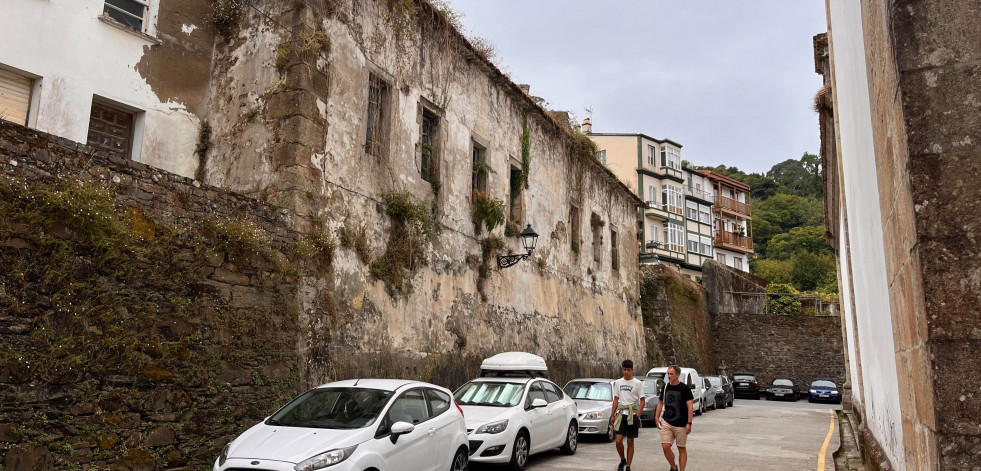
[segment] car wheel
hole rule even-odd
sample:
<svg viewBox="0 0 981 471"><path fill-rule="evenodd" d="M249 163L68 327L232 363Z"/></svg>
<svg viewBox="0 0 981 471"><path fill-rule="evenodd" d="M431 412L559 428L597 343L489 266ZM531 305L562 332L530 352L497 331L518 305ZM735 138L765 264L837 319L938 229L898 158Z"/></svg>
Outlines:
<svg viewBox="0 0 981 471"><path fill-rule="evenodd" d="M528 435L524 432L520 432L516 437L512 451L512 455L509 467L514 471L523 471L527 464L529 456L530 445Z"/></svg>
<svg viewBox="0 0 981 471"><path fill-rule="evenodd" d="M703 401L700 401L700 403L698 407L695 411L694 413L697 417L698 416L702 415L703 405Z"/></svg>
<svg viewBox="0 0 981 471"><path fill-rule="evenodd" d="M462 449L457 451L456 455L454 457L452 462L450 471L468 471L468 453Z"/></svg>
<svg viewBox="0 0 981 471"><path fill-rule="evenodd" d="M605 439L608 443L614 441L615 437L615 431L612 425L608 425L608 430Z"/></svg>
<svg viewBox="0 0 981 471"><path fill-rule="evenodd" d="M561 448L561 452L568 455L572 455L576 453L578 442L578 426L574 421L569 424L567 431L567 434L565 442Z"/></svg>
<svg viewBox="0 0 981 471"><path fill-rule="evenodd" d="M724 397L720 408L718 401L717 404L717 408L725 409L727 406Z"/></svg>

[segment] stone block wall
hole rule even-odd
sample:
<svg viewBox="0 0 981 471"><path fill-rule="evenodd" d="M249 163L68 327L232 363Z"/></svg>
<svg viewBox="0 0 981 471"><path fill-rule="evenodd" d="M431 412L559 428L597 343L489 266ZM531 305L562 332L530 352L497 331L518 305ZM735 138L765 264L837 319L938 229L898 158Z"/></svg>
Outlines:
<svg viewBox="0 0 981 471"><path fill-rule="evenodd" d="M0 266L0 402L0 468L7 471L96 469L199 469L209 466L225 443L303 389L301 361L296 346L300 333L296 295L300 274L322 268L312 261L329 262L330 248L288 229L286 214L272 207L137 163L113 158L70 142L4 122L0 126Z"/></svg>
<svg viewBox="0 0 981 471"><path fill-rule="evenodd" d="M706 294L702 287L683 276L676 270L664 265L641 267L641 302L646 331L648 332L647 343L649 365L644 368L673 365L692 367L703 373L715 373L717 365L710 321L706 307Z"/></svg>

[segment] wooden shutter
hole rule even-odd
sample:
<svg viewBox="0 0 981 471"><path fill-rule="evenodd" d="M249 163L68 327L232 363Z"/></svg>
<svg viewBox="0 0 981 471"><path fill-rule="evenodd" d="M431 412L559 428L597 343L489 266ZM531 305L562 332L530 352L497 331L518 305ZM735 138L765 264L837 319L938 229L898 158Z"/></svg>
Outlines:
<svg viewBox="0 0 981 471"><path fill-rule="evenodd" d="M27 124L33 80L5 69L0 68L0 118L22 125Z"/></svg>
<svg viewBox="0 0 981 471"><path fill-rule="evenodd" d="M130 153L131 140L133 132L133 114L123 110L97 102L93 102L87 141L87 145L123 155L128 157Z"/></svg>

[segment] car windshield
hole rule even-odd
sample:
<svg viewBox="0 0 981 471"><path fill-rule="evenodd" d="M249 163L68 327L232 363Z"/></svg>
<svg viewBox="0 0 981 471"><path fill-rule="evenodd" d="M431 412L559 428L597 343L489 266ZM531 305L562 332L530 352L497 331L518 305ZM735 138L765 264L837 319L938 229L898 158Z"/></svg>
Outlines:
<svg viewBox="0 0 981 471"><path fill-rule="evenodd" d="M317 388L307 392L292 401L269 418L266 423L270 425L294 427L337 429L354 429L366 427L373 424L391 396L391 391L360 388Z"/></svg>
<svg viewBox="0 0 981 471"><path fill-rule="evenodd" d="M571 382L565 386L564 390L572 399L604 401L612 402L613 396L611 384L607 382L588 382L578 381L576 382Z"/></svg>
<svg viewBox="0 0 981 471"><path fill-rule="evenodd" d="M825 380L815 380L811 385L811 387L835 388L837 388L836 384L833 382Z"/></svg>
<svg viewBox="0 0 981 471"><path fill-rule="evenodd" d="M709 382L714 386L722 386L722 382L720 377L708 377Z"/></svg>
<svg viewBox="0 0 981 471"><path fill-rule="evenodd" d="M643 391L645 395L659 395L658 386L658 382L656 378L648 379L644 378L646 379L642 379L643 387Z"/></svg>
<svg viewBox="0 0 981 471"><path fill-rule="evenodd" d="M793 382L791 380L783 379L774 379L772 383L773 386L786 386L791 387L793 386Z"/></svg>
<svg viewBox="0 0 981 471"><path fill-rule="evenodd" d="M756 380L754 376L752 375L742 375L739 374L735 375L733 380L736 381L744 381L755 382Z"/></svg>
<svg viewBox="0 0 981 471"><path fill-rule="evenodd" d="M646 377L646 378L657 379L661 379L665 381L667 381L667 379L666 372L656 372L652 373L649 373Z"/></svg>
<svg viewBox="0 0 981 471"><path fill-rule="evenodd" d="M461 405L470 405L504 407L512 407L518 405L521 400L525 386L523 383L499 382L469 382L457 390L454 394L457 403Z"/></svg>

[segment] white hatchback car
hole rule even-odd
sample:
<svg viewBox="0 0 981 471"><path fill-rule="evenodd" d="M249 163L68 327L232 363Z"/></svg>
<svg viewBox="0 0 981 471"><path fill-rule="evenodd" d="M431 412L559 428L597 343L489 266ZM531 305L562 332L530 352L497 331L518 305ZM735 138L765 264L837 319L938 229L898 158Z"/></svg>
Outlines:
<svg viewBox="0 0 981 471"><path fill-rule="evenodd" d="M507 463L511 469L519 471L524 469L531 454L559 447L565 454L575 454L578 442L577 404L555 384L542 377L546 373L544 360L535 355L518 352L509 352L486 359L482 367L482 376L465 384L455 391L454 397L464 412L469 440L470 462Z"/></svg>
<svg viewBox="0 0 981 471"><path fill-rule="evenodd" d="M327 468L331 471L362 471L368 469L392 470L465 471L468 465L468 444L463 412L454 402L449 390L431 384L404 380L362 379L329 383L310 390L296 398L264 421L252 427L226 446L214 465L214 471L242 470L259 471L313 471Z"/></svg>

